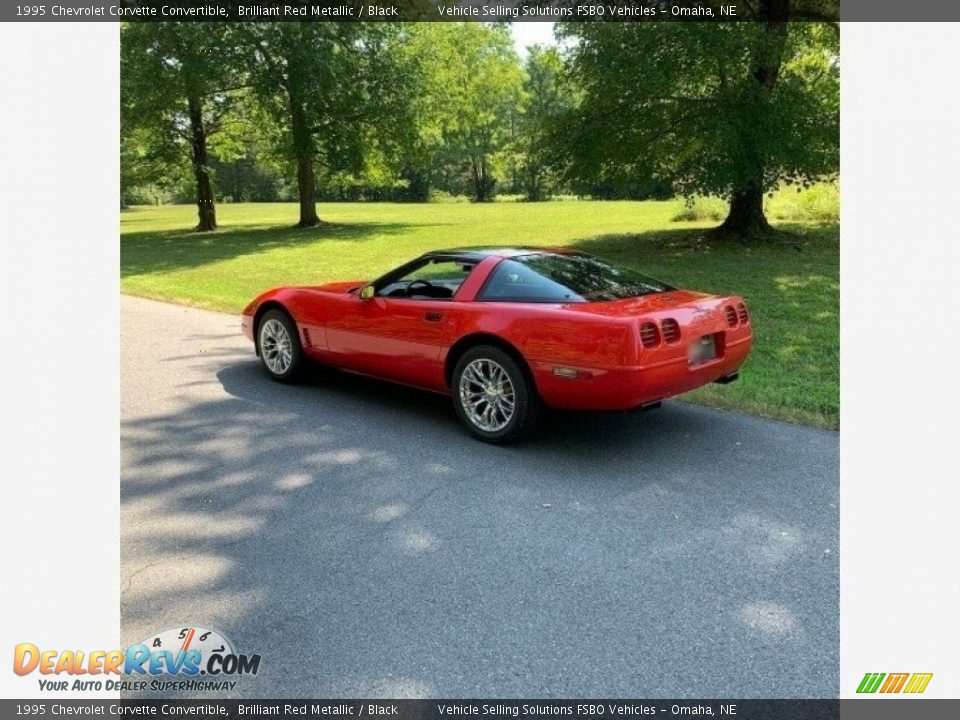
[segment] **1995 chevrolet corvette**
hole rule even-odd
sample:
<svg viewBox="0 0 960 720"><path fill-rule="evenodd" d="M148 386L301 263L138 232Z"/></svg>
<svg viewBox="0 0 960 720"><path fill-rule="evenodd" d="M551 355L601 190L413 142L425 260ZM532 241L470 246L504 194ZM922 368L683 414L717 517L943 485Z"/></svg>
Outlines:
<svg viewBox="0 0 960 720"><path fill-rule="evenodd" d="M308 360L452 396L456 414L475 437L494 444L518 439L533 427L543 407L585 410L615 410L656 407L661 400L713 382L732 382L752 348L751 318L742 298L685 291L581 252L527 248L469 248L429 252L372 281L336 282L318 286L276 288L260 295L243 310L242 326L271 378L285 383L299 378Z"/></svg>

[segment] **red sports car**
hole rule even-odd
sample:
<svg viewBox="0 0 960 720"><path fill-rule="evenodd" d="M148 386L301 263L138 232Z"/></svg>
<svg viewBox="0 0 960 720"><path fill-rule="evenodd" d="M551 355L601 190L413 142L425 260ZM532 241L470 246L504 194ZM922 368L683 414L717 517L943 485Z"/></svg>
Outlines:
<svg viewBox="0 0 960 720"><path fill-rule="evenodd" d="M487 442L503 442L519 438L533 426L543 407L590 410L610 410L656 407L661 400L712 382L726 383L735 380L752 344L750 316L742 298L685 291L578 251L525 248L471 248L428 252L373 281L334 282L314 287L281 287L261 294L243 311L242 326L271 378L286 382L298 378L308 360L452 396L457 415L473 435Z"/></svg>

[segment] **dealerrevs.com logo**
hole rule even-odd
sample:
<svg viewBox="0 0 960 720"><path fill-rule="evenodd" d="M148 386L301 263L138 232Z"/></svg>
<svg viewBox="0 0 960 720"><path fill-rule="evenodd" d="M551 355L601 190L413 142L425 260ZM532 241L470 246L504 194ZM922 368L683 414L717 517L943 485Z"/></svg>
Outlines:
<svg viewBox="0 0 960 720"><path fill-rule="evenodd" d="M933 677L933 673L866 673L857 689L857 693L874 694L872 693L891 694L901 693L912 694L923 693Z"/></svg>
<svg viewBox="0 0 960 720"><path fill-rule="evenodd" d="M124 691L155 690L232 690L237 684L233 677L258 674L261 658L259 654L239 654L229 639L218 631L197 627L169 628L123 650L42 650L33 643L19 643L14 650L14 672L22 677L37 672L43 677L38 679L40 689L54 691L77 690L117 690ZM73 679L60 679L70 675Z"/></svg>

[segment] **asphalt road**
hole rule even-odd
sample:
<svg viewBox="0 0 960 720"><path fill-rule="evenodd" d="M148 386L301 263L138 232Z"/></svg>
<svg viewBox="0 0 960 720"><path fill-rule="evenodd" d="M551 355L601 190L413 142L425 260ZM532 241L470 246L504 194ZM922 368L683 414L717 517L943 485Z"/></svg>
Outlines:
<svg viewBox="0 0 960 720"><path fill-rule="evenodd" d="M232 695L270 697L835 697L838 692L838 435L833 433L673 402L650 414L553 415L531 442L498 448L471 440L460 427L446 399L340 373L321 370L306 386L288 387L267 380L234 316L122 297L122 624L125 644L172 626L195 624L221 629L243 652L263 655L260 675L240 679Z"/></svg>

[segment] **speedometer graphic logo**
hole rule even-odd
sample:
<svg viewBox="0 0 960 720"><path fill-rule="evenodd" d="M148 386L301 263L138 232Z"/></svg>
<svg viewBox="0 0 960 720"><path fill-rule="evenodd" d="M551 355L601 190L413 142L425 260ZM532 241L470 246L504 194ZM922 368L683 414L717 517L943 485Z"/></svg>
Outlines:
<svg viewBox="0 0 960 720"><path fill-rule="evenodd" d="M244 655L237 652L233 643L220 631L202 626L184 626L169 628L153 634L128 651L128 661L132 650L134 654L133 665L140 667L142 672L153 674L218 675L258 674L260 654Z"/></svg>
<svg viewBox="0 0 960 720"><path fill-rule="evenodd" d="M141 645L146 645L152 653L160 651L171 651L174 656L194 651L190 654L197 659L196 665L200 668L200 673L205 675L204 670L213 655L228 656L236 656L233 644L219 631L201 627L182 627L163 630L142 641Z"/></svg>

